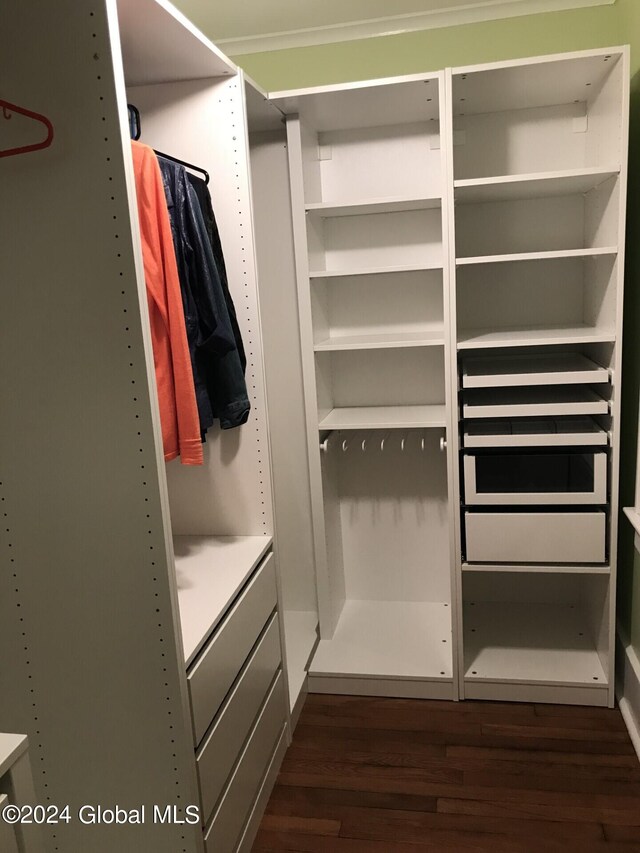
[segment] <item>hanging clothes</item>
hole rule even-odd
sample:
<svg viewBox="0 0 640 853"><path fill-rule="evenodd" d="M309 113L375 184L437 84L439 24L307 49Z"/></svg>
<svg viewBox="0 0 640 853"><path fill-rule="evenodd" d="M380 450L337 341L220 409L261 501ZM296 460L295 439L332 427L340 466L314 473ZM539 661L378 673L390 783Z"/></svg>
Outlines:
<svg viewBox="0 0 640 853"><path fill-rule="evenodd" d="M203 463L203 454L181 294L171 229L162 179L156 156L151 148L138 142L132 141L132 149L144 267L165 460L169 461L180 456L182 464L198 465Z"/></svg>
<svg viewBox="0 0 640 853"><path fill-rule="evenodd" d="M226 268L223 251L213 207L211 196L206 182L202 178L187 172L188 179L196 194L204 221L217 268L219 273L224 296L240 359L243 373L246 369L246 358L243 341L238 322L234 303L229 289Z"/></svg>
<svg viewBox="0 0 640 853"><path fill-rule="evenodd" d="M228 429L242 425L247 421L250 409L243 367L227 305L224 289L196 192L189 180L185 167L159 156L171 222L180 279L201 429L203 433L212 425L214 418L219 418L221 429Z"/></svg>

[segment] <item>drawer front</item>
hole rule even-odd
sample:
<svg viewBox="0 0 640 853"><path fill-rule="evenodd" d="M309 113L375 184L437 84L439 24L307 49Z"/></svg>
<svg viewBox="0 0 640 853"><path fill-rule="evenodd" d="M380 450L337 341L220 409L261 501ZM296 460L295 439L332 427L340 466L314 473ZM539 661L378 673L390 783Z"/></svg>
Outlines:
<svg viewBox="0 0 640 853"><path fill-rule="evenodd" d="M281 653L278 615L274 614L264 635L247 663L245 670L224 707L217 722L198 752L197 759L203 817L206 824L210 817L261 707L275 675L281 664Z"/></svg>
<svg viewBox="0 0 640 853"><path fill-rule="evenodd" d="M605 561L605 538L606 516L604 512L564 513L483 513L466 512L465 517L467 557L468 562L511 563L600 563Z"/></svg>
<svg viewBox="0 0 640 853"><path fill-rule="evenodd" d="M274 559L271 553L257 571L253 578L200 656L188 675L195 743L198 745L219 709L231 686L237 677L270 615L276 606L277 597Z"/></svg>
<svg viewBox="0 0 640 853"><path fill-rule="evenodd" d="M465 503L479 505L574 505L605 504L607 500L607 453L587 451L580 453L521 453L465 455L464 463Z"/></svg>
<svg viewBox="0 0 640 853"><path fill-rule="evenodd" d="M239 840L241 832L249 815L285 723L285 700L283 674L280 672L271 690L221 802L205 835L205 844L207 853L233 853Z"/></svg>

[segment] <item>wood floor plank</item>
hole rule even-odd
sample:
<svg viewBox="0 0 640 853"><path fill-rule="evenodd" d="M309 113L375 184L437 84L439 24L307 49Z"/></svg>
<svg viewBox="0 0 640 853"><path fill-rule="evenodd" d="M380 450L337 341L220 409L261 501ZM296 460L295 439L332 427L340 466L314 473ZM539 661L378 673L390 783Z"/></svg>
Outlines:
<svg viewBox="0 0 640 853"><path fill-rule="evenodd" d="M277 786L269 804L268 813L272 814L321 819L339 819L343 825L343 833L348 835L353 821L357 819L358 824L373 827L373 838L377 837L375 827L381 823L391 825L399 824L403 832L416 830L424 834L434 830L450 830L541 838L567 838L571 840L601 841L605 838L602 826L597 823L585 823L523 819L501 819L498 825L492 817L442 813L434 810L424 811L417 808L410 810L402 809L400 801L383 808L372 806L356 806L344 804L352 792L333 791L333 802L325 802L324 789L312 790L306 798L299 797L296 789Z"/></svg>
<svg viewBox="0 0 640 853"><path fill-rule="evenodd" d="M254 853L293 851L301 853L527 853L640 853L640 765L618 709L478 702L455 703L317 694L308 696L292 744L285 757L253 849Z"/></svg>
<svg viewBox="0 0 640 853"><path fill-rule="evenodd" d="M471 758L480 760L521 761L544 764L558 764L616 768L626 768L637 771L640 766L638 759L634 751L623 754L601 754L585 752L574 752L548 751L529 748L525 749L462 745L446 745L445 750L447 756L454 759L461 758Z"/></svg>

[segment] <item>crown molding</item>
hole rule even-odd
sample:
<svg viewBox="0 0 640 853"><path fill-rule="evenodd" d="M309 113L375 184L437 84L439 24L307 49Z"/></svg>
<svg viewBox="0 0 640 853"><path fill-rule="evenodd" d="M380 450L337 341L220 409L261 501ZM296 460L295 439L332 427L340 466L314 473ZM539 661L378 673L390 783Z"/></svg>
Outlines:
<svg viewBox="0 0 640 853"><path fill-rule="evenodd" d="M617 0L485 0L481 4L462 2L456 8L444 10L436 9L416 14L405 14L305 29L277 32L255 36L215 39L216 44L231 56L271 51L407 33L434 28L440 28L547 12L552 12L614 4Z"/></svg>

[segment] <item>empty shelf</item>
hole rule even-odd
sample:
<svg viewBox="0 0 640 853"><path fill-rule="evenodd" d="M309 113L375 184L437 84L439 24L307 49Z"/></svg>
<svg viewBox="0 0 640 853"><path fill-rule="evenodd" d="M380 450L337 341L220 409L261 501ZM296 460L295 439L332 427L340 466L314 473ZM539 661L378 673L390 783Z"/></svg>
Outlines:
<svg viewBox="0 0 640 853"><path fill-rule="evenodd" d="M346 600L333 639L320 641L309 670L310 676L328 676L444 680L452 680L452 644L451 607L440 603Z"/></svg>
<svg viewBox="0 0 640 853"><path fill-rule="evenodd" d="M362 215L421 210L439 208L441 204L441 197L422 197L418 198L402 197L347 202L332 202L310 203L305 206L306 211L311 214L326 218L357 215Z"/></svg>
<svg viewBox="0 0 640 853"><path fill-rule="evenodd" d="M462 373L462 388L526 386L564 384L603 383L609 382L609 371L579 353L543 353L531 355L514 355L495 357L469 358L464 361Z"/></svg>
<svg viewBox="0 0 640 853"><path fill-rule="evenodd" d="M462 412L464 418L517 417L552 415L584 415L607 414L609 410L609 403L588 387L580 386L553 386L547 387L492 389L476 389L465 391Z"/></svg>
<svg viewBox="0 0 640 853"><path fill-rule="evenodd" d="M574 326L552 326L539 328L521 327L515 327L495 330L491 329L476 329L458 330L458 350L505 347L535 346L611 342L616 340L615 331L602 330L592 326L582 324Z"/></svg>
<svg viewBox="0 0 640 853"><path fill-rule="evenodd" d="M606 446L608 442L608 433L590 418L571 418L559 419L542 417L529 420L511 420L471 422L464 426L464 448L515 447L558 447L581 446Z"/></svg>
<svg viewBox="0 0 640 853"><path fill-rule="evenodd" d="M592 565L540 564L501 564L472 564L463 562L461 567L463 572L484 573L510 573L533 574L593 574L606 575L611 573L609 565L601 566Z"/></svg>
<svg viewBox="0 0 640 853"><path fill-rule="evenodd" d="M507 602L480 602L466 604L464 614L465 680L574 686L606 687L607 680L587 623L577 606L554 604Z"/></svg>
<svg viewBox="0 0 640 853"><path fill-rule="evenodd" d="M301 691L307 674L306 668L318 638L318 614L314 611L297 611L283 610L284 629L289 683L290 705L293 710Z"/></svg>
<svg viewBox="0 0 640 853"><path fill-rule="evenodd" d="M446 427L446 410L444 405L425 405L421 406L397 406L334 408L320 421L319 429L363 429L426 428L433 427L442 428Z"/></svg>
<svg viewBox="0 0 640 853"><path fill-rule="evenodd" d="M332 337L317 343L314 347L314 351L331 351L361 349L374 349L434 346L444 346L444 330L433 332L426 331L420 332L392 333L380 334L355 335Z"/></svg>
<svg viewBox="0 0 640 853"><path fill-rule="evenodd" d="M185 659L187 666L191 664L197 653L223 616L249 577L271 545L272 539L267 536L175 536L174 543L179 608Z"/></svg>
<svg viewBox="0 0 640 853"><path fill-rule="evenodd" d="M459 180L454 182L456 202L467 203L477 203L499 201L521 200L586 193L605 181L619 174L620 167L592 168L484 178L468 180Z"/></svg>
<svg viewBox="0 0 640 853"><path fill-rule="evenodd" d="M309 275L310 279L329 278L342 278L354 276L385 274L434 270L441 270L443 266L442 262L434 263L398 265L387 266L329 270L310 271Z"/></svg>
<svg viewBox="0 0 640 853"><path fill-rule="evenodd" d="M618 251L617 247L599 247L593 248L559 250L493 255L458 258L455 263L459 266L468 265L488 264L540 260L545 260L569 258L584 258L608 255L616 255Z"/></svg>

